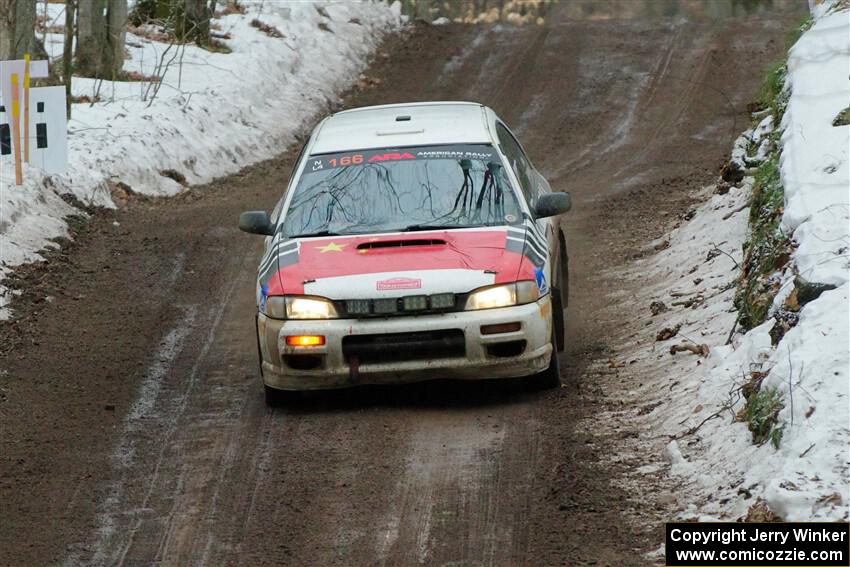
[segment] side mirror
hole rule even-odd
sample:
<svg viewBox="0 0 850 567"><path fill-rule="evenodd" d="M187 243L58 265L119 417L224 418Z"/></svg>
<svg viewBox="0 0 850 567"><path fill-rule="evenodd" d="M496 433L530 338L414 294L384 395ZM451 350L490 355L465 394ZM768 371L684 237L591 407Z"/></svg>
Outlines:
<svg viewBox="0 0 850 567"><path fill-rule="evenodd" d="M274 234L274 228L269 215L266 211L251 211L241 213L239 219L239 229L248 233L270 236Z"/></svg>
<svg viewBox="0 0 850 567"><path fill-rule="evenodd" d="M571 198L568 193L560 192L542 195L538 198L534 206L533 211L535 218L545 218L563 214L571 209Z"/></svg>

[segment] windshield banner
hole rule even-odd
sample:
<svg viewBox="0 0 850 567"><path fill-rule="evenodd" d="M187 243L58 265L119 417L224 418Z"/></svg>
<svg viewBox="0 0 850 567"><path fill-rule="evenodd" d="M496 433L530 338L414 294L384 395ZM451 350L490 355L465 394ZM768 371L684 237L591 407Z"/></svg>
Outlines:
<svg viewBox="0 0 850 567"><path fill-rule="evenodd" d="M459 160L473 160L490 162L498 164L500 160L494 148L488 145L456 145L374 149L360 151L315 155L308 158L304 174L358 165L410 160L438 160L442 159Z"/></svg>

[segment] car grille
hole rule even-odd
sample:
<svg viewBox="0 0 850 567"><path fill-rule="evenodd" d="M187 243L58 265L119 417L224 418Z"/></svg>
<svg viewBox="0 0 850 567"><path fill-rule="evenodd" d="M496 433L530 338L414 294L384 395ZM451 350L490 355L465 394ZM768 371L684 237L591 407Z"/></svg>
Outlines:
<svg viewBox="0 0 850 567"><path fill-rule="evenodd" d="M400 362L411 360L465 357L465 341L463 331L459 329L446 330L400 333L353 335L345 336L342 340L342 349L344 357L347 362L354 356L361 363L386 362Z"/></svg>
<svg viewBox="0 0 850 567"><path fill-rule="evenodd" d="M413 295L394 298L336 300L334 305L340 318L364 318L421 315L460 311L464 308L468 294L443 293L430 295Z"/></svg>

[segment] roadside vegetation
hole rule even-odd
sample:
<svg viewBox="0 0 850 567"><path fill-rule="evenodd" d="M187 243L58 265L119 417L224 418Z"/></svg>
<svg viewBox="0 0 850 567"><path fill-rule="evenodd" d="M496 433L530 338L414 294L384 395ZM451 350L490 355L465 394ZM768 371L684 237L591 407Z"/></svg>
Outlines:
<svg viewBox="0 0 850 567"><path fill-rule="evenodd" d="M749 218L750 230L748 238L744 244L744 264L734 305L739 309L739 324L746 330L752 329L765 321L779 287L779 279L773 276L775 272L784 268L790 257L790 244L788 236L783 233L780 224L783 209L784 195L779 176L779 151L774 149L768 159L757 169L753 186Z"/></svg>
<svg viewBox="0 0 850 567"><path fill-rule="evenodd" d="M785 60L765 66L761 89L747 109L752 120L734 142L728 159L704 204L687 212L648 270L641 265L638 278L650 273L663 274L664 282L642 295L661 329L651 347L642 349L641 369L657 379L646 388L663 390L659 397L664 410L647 419L647 425L660 423L671 440L662 450L672 474L690 489L682 502L682 518L801 521L846 519L850 465L846 463L848 378L848 265L850 205L846 189L850 162L836 149L849 144L847 68L850 63L850 0L814 2L811 19L795 29ZM705 361L682 356L665 367L656 342L677 336L696 345L704 340ZM666 308L661 297L700 296L697 313ZM706 261L689 266L696 253L705 252ZM721 283L730 269L734 280L725 286ZM735 252L723 259L721 245ZM679 300L670 305L691 306ZM657 406L647 405L652 416Z"/></svg>
<svg viewBox="0 0 850 567"><path fill-rule="evenodd" d="M761 325L772 315L776 321L771 333L771 342L776 345L788 329L796 324L800 305L797 288L792 291L781 307L771 311L782 282L781 274L789 265L794 244L781 225L785 196L780 176L780 139L782 131L782 121L791 93L787 85L787 64L785 60L773 64L767 70L760 93L759 110L755 115L761 117L768 115L773 117L774 130L769 134L769 151L765 159L753 173L754 178L749 209L749 232L743 247L744 259L734 303L738 311L738 324L747 331ZM781 442L784 426L778 422L778 415L784 406L780 392L774 388L762 388L761 383L767 373L754 372L750 381L744 389L745 405L739 418L745 420L752 435L752 442L759 445L769 441L777 449ZM811 18L807 18L790 33L786 42L786 52L812 24ZM804 287L806 283L797 277L794 287Z"/></svg>
<svg viewBox="0 0 850 567"><path fill-rule="evenodd" d="M785 60L775 63L768 68L761 90L759 104L761 110L757 115L772 115L775 128L770 135L770 150L765 161L755 170L749 217L749 235L743 246L744 260L734 305L739 311L738 323L746 331L766 322L775 297L779 290L780 282L778 275L788 264L792 250L791 238L781 230L781 220L784 207L784 191L780 181L779 165L780 149L778 142L781 135L781 123L791 92L786 88L787 66ZM788 35L786 48L790 48L812 24L811 18L807 18Z"/></svg>
<svg viewBox="0 0 850 567"><path fill-rule="evenodd" d="M769 440L774 447L778 449L785 426L778 423L778 414L784 407L781 394L776 388L768 387L762 388L761 383L768 374L764 372L753 372L750 380L742 389L746 402L742 412L738 415L738 419L746 422L751 433L753 443L759 445L763 444Z"/></svg>

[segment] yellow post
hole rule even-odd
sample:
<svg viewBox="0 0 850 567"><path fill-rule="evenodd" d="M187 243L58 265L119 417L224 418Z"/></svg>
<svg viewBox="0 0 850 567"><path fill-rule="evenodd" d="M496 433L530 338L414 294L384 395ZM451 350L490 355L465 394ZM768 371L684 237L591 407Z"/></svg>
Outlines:
<svg viewBox="0 0 850 567"><path fill-rule="evenodd" d="M14 72L11 76L12 99L11 104L12 121L11 125L14 149L16 184L19 186L23 184L20 144L21 140L20 131L20 99L18 75Z"/></svg>
<svg viewBox="0 0 850 567"><path fill-rule="evenodd" d="M24 103L23 114L24 118L23 137L24 141L23 146L24 161L30 164L29 153L29 141L30 137L29 118L29 99L30 77L30 56L27 52L24 56L25 65L23 89L24 95Z"/></svg>

